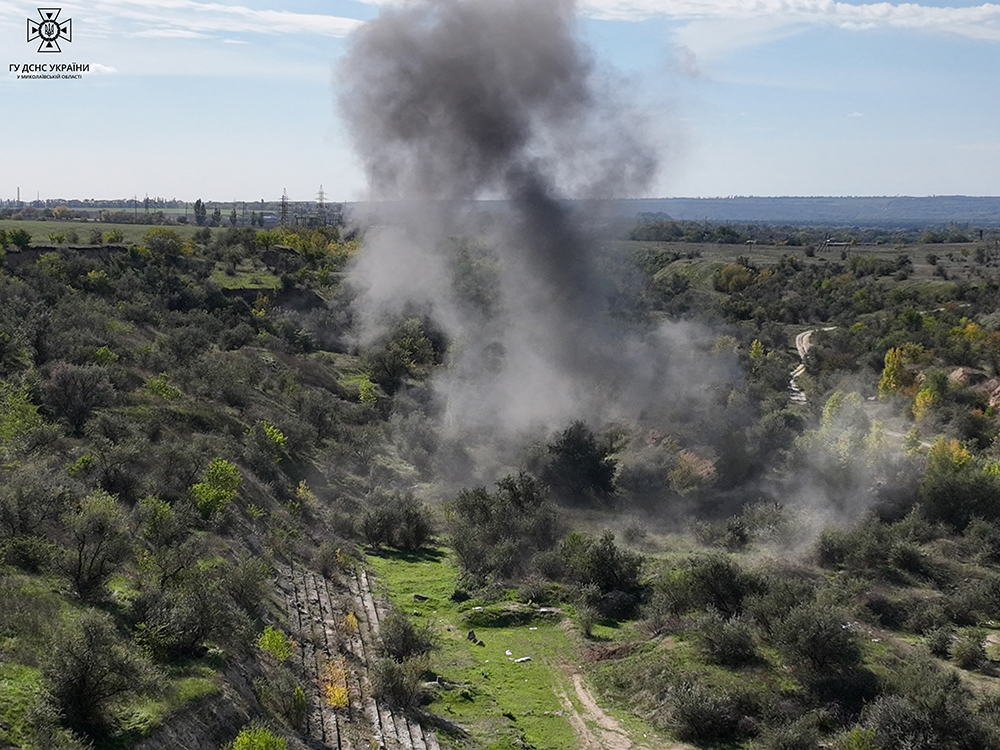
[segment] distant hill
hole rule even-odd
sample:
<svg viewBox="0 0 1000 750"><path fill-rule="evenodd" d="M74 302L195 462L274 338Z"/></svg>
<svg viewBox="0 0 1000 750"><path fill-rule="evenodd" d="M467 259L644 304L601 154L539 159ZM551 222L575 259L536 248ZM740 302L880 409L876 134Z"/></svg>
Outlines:
<svg viewBox="0 0 1000 750"><path fill-rule="evenodd" d="M615 213L624 216L632 216L643 213L663 213L674 219L834 225L885 225L890 226L957 222L985 226L1000 225L1000 197L941 196L905 197L754 197L641 199L612 201Z"/></svg>
<svg viewBox="0 0 1000 750"><path fill-rule="evenodd" d="M644 214L679 220L706 220L718 222L884 227L908 227L955 223L979 226L1000 226L1000 197L941 196L905 197L741 197L719 198L649 198L599 201L597 213L631 219ZM345 203L345 212L356 221L376 223L388 220L399 210L407 211L405 203ZM483 200L475 202L473 210L503 213L505 206L503 201ZM572 200L573 205L586 205L585 214L595 216L594 205Z"/></svg>

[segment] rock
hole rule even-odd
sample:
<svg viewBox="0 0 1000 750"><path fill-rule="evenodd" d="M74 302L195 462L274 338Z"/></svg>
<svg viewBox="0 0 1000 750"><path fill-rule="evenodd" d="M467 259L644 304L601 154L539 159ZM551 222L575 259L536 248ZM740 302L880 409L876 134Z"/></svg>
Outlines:
<svg viewBox="0 0 1000 750"><path fill-rule="evenodd" d="M478 638L475 642L477 646L484 647L485 647L486 644L481 640L478 640Z"/></svg>
<svg viewBox="0 0 1000 750"><path fill-rule="evenodd" d="M467 635L467 639L471 641L476 641L477 639L474 630L469 630Z"/></svg>
<svg viewBox="0 0 1000 750"><path fill-rule="evenodd" d="M426 601L430 598L428 596L417 593L413 593L412 597L414 601Z"/></svg>

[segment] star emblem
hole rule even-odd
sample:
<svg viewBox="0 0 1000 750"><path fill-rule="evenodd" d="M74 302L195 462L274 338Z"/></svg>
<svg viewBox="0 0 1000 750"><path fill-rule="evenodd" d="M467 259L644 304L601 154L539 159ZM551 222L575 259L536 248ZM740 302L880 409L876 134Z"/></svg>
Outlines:
<svg viewBox="0 0 1000 750"><path fill-rule="evenodd" d="M47 52L56 53L61 52L58 41L61 39L71 43L71 32L72 18L61 22L58 19L61 8L37 8L38 12L41 18L41 22L31 19L27 19L27 41L31 42L37 39L41 39L38 52Z"/></svg>

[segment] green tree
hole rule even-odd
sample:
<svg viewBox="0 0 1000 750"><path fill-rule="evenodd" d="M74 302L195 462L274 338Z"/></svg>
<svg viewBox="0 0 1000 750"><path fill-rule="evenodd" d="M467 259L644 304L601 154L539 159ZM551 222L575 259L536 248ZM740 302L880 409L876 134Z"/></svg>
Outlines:
<svg viewBox="0 0 1000 750"><path fill-rule="evenodd" d="M71 543L64 560L64 569L79 597L86 602L97 597L106 582L131 551L130 538L125 513L115 498L102 490L97 490L82 500L78 508L65 519L67 528L71 535Z"/></svg>
<svg viewBox="0 0 1000 750"><path fill-rule="evenodd" d="M207 208L203 201L200 198L195 201L193 209L196 222L198 226L204 226L207 219Z"/></svg>
<svg viewBox="0 0 1000 750"><path fill-rule="evenodd" d="M201 481L191 487L191 491L200 512L206 518L224 509L237 495L242 484L243 478L235 464L229 462L216 456L202 474Z"/></svg>
<svg viewBox="0 0 1000 750"><path fill-rule="evenodd" d="M160 676L137 649L118 634L109 616L95 610L88 610L55 641L51 654L42 666L42 676L49 689L49 693L66 726L89 737L100 735L114 721L114 707L126 699L155 691Z"/></svg>
<svg viewBox="0 0 1000 750"><path fill-rule="evenodd" d="M181 237L175 230L163 227L156 227L147 231L143 236L143 243L154 255L171 259L179 256L183 249L183 241Z"/></svg>
<svg viewBox="0 0 1000 750"><path fill-rule="evenodd" d="M584 422L576 421L559 435L555 442L547 445L549 458L541 473L541 479L549 485L555 493L569 500L578 500L590 493L605 498L614 492L614 479L617 463L610 455L611 447L597 438Z"/></svg>
<svg viewBox="0 0 1000 750"><path fill-rule="evenodd" d="M544 486L534 477L523 472L516 475L509 475L498 481L496 491L490 494L485 487L463 490L452 504L451 542L464 570L476 576L509 579L528 570L536 553L553 549L558 537L558 525L556 515L546 496Z"/></svg>
<svg viewBox="0 0 1000 750"><path fill-rule="evenodd" d="M10 244L16 247L20 250L26 250L30 246L32 239L31 234L26 230L22 228L17 228L10 231L8 234Z"/></svg>

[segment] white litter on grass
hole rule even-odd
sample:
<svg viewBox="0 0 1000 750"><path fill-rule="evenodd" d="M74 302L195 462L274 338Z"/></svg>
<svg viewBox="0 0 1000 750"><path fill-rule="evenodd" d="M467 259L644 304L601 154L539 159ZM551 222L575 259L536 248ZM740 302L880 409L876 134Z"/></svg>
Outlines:
<svg viewBox="0 0 1000 750"><path fill-rule="evenodd" d="M526 657L521 657L514 660L515 663L521 663L531 661L531 657L529 656L524 656Z"/></svg>
<svg viewBox="0 0 1000 750"><path fill-rule="evenodd" d="M530 629L528 630L532 631L536 631L537 629L538 628L533 626L528 628Z"/></svg>
<svg viewBox="0 0 1000 750"><path fill-rule="evenodd" d="M508 648L505 652L506 657L507 656L511 656L512 655L512 651L509 649Z"/></svg>

